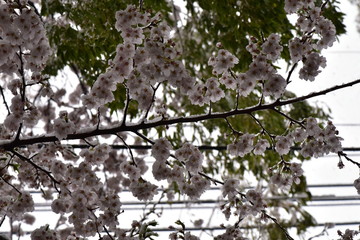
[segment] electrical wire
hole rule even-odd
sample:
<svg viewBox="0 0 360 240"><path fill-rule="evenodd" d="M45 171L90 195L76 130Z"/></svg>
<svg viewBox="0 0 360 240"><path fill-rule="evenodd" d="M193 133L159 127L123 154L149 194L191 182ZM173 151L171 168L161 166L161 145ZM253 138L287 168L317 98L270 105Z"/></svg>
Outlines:
<svg viewBox="0 0 360 240"><path fill-rule="evenodd" d="M211 227L187 227L186 226L185 231L197 232L195 231L223 231L227 230L223 227L215 226ZM152 228L150 229L154 232L174 232L178 230L177 228L171 227L163 228L165 227L159 227L157 228ZM349 222L331 222L336 226L345 226L356 225L360 225L360 222L356 221L353 221ZM243 230L248 229L255 229L261 227L259 226L251 225L253 226L239 226L238 228ZM330 224L327 222L325 223L317 223L310 227L322 227L327 226ZM294 225L286 226L289 228L294 228L298 227L295 223ZM26 236L32 233L29 231L25 231L23 232ZM2 231L0 234L7 235L9 232ZM104 234L106 232L100 232Z"/></svg>
<svg viewBox="0 0 360 240"><path fill-rule="evenodd" d="M128 148L140 150L150 150L152 147L152 145L127 145L129 146L115 144L113 145L108 145L114 149L128 149ZM219 146L203 145L197 145L199 146L194 146L196 147L200 150L213 150L222 151L227 150L227 146L217 145ZM63 146L75 149L85 149L90 147L89 145L83 144L64 144ZM358 152L360 151L360 147L345 147L344 146L343 151L352 152ZM291 150L301 150L301 148L299 147L291 147ZM39 147L41 147L41 144L38 144Z"/></svg>

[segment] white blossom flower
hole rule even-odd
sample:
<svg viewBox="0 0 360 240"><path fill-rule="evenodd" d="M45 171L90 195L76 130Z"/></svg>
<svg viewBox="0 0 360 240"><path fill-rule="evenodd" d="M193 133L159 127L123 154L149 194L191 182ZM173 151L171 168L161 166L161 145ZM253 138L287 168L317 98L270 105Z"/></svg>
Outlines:
<svg viewBox="0 0 360 240"><path fill-rule="evenodd" d="M149 182L144 180L139 180L141 181L134 181L130 184L129 188L133 195L134 196L139 200L146 201L152 200L155 194L157 194L157 186Z"/></svg>
<svg viewBox="0 0 360 240"><path fill-rule="evenodd" d="M259 139L254 148L253 153L256 155L260 155L264 153L266 149L270 147L270 143L265 139Z"/></svg>
<svg viewBox="0 0 360 240"><path fill-rule="evenodd" d="M291 136L289 135L287 136L278 136L275 138L276 142L275 148L276 152L277 152L281 155L287 154L290 150L291 145L293 144L293 140Z"/></svg>
<svg viewBox="0 0 360 240"><path fill-rule="evenodd" d="M229 200L232 200L237 194L238 188L240 183L241 182L237 179L230 178L230 179L225 180L224 185L222 187L222 193L223 197L224 197L228 196Z"/></svg>
<svg viewBox="0 0 360 240"><path fill-rule="evenodd" d="M237 64L239 60L233 55L228 51L223 49L220 49L216 57L211 57L208 62L209 65L213 67L213 74L215 75L219 75L223 73L228 70L228 69L234 67L236 63Z"/></svg>

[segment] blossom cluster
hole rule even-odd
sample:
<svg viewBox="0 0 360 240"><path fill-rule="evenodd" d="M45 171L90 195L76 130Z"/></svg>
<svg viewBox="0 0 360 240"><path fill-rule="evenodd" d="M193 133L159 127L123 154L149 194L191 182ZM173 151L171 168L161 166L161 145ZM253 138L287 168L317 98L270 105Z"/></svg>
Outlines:
<svg viewBox="0 0 360 240"><path fill-rule="evenodd" d="M360 178L357 179L353 181L355 182L353 184L356 189L359 195L360 193Z"/></svg>
<svg viewBox="0 0 360 240"><path fill-rule="evenodd" d="M112 91L116 90L117 83L124 83L128 89L130 98L137 101L140 109L146 110L150 107L154 100L154 91L155 85L167 80L171 85L180 89L185 94L192 89L195 79L189 75L182 62L176 59L179 53L176 49L174 44L170 38L170 27L164 22L160 22L158 15L151 18L148 13L140 13L135 6L131 5L124 10L116 12L116 28L121 34L124 39L124 43L118 45L116 51L115 57L109 62L110 66L106 73L100 74L93 86L90 93L82 97L83 103L90 107L97 107L112 101L114 99ZM148 25L155 25L150 27Z"/></svg>
<svg viewBox="0 0 360 240"><path fill-rule="evenodd" d="M233 200L238 193L239 189L238 190L240 182L238 179L236 179L230 178L225 181L223 186L222 187L222 196L224 197L228 196L229 201L230 200Z"/></svg>
<svg viewBox="0 0 360 240"><path fill-rule="evenodd" d="M320 157L330 153L330 152L335 153L342 151L341 142L342 138L338 136L338 132L333 124L329 121L326 127L322 129L318 124L316 118L308 118L306 123L306 132L308 140L303 143L301 147L301 151L300 152L302 156L307 157Z"/></svg>
<svg viewBox="0 0 360 240"><path fill-rule="evenodd" d="M167 180L170 184L175 183L179 186L181 193L185 194L192 199L198 199L205 191L210 186L210 182L206 179L198 174L202 169L202 162L204 157L198 148L189 143L185 143L182 147L176 150L174 156L177 160L181 162L181 165L175 164L170 169L168 160L172 147L170 143L167 139L161 138L156 140L152 148L152 155L156 160L153 164L152 172L155 179L160 180ZM186 180L185 175L185 171L190 172L189 181Z"/></svg>
<svg viewBox="0 0 360 240"><path fill-rule="evenodd" d="M292 147L296 144L301 144L300 154L304 157L320 157L326 154L333 153L337 153L342 151L341 142L342 138L338 136L338 132L332 122L328 122L325 128L321 128L316 119L311 117L305 120L306 125L294 129L290 131L285 135L275 136L277 137L271 136L275 142L273 147L279 155L285 155L289 153ZM270 143L265 139L259 139L256 144L254 144L255 136L254 134L245 133L240 136L235 138L234 143L229 144L227 147L228 152L233 156L243 157L252 152L258 155L262 154L271 147ZM300 177L304 174L300 164L296 163L289 163L289 165L285 166L286 171L281 171L274 173L271 178L272 183L285 190L289 190L289 189L293 183L300 184ZM232 186L238 183L234 180L225 181L223 192L224 197L229 194L229 199L233 198L233 193L236 189ZM357 186L355 182L353 186Z"/></svg>
<svg viewBox="0 0 360 240"><path fill-rule="evenodd" d="M0 2L0 16L1 20L0 24L1 32L0 49L1 53L0 60L0 66L1 72L8 73L16 73L18 69L24 68L32 71L35 73L39 73L42 69L50 53L50 49L43 25L39 17L32 8L30 8L25 5L19 5L18 8L22 10L16 13L10 4ZM25 55L21 58L19 58L19 49L21 49L21 54Z"/></svg>
<svg viewBox="0 0 360 240"><path fill-rule="evenodd" d="M322 9L319 7L315 7L315 1L311 0L307 1L286 0L285 3L285 9L288 13L292 13L302 9L303 13L297 20L297 25L304 34L302 38L295 38L289 41L289 47L291 59L295 63L302 61L304 66L300 69L300 78L306 80L314 81L315 77L322 71L318 70L321 66L323 69L326 65L326 59L318 54L321 50L332 46L336 39L336 29L334 24L328 19L321 15ZM320 38L318 39L308 37L315 34Z"/></svg>
<svg viewBox="0 0 360 240"><path fill-rule="evenodd" d="M249 153L253 150L253 146L254 136L255 135L246 133L241 136L240 136L236 142L228 145L227 149L231 155L235 156L239 156L242 157Z"/></svg>
<svg viewBox="0 0 360 240"><path fill-rule="evenodd" d="M225 97L225 93L224 92L220 87L220 83L218 79L213 77L207 79L206 84L198 83L189 91L189 99L190 99L192 103L197 105L202 106L211 102L216 102Z"/></svg>
<svg viewBox="0 0 360 240"><path fill-rule="evenodd" d="M198 148L189 143L185 143L180 149L176 150L175 155L178 160L183 161L185 162L186 170L192 173L196 173L202 170L202 164L204 157L203 155Z"/></svg>
<svg viewBox="0 0 360 240"><path fill-rule="evenodd" d="M31 240L41 240L45 239L52 240L58 240L59 238L59 237L56 231L49 229L49 228L48 224L47 226L43 226L39 228L34 230L31 234Z"/></svg>
<svg viewBox="0 0 360 240"><path fill-rule="evenodd" d="M266 96L271 96L278 99L284 92L286 85L285 79L277 73L276 69L272 66L271 62L275 61L279 58L283 48L280 44L280 35L272 34L260 45L254 37L249 38L249 44L246 48L252 56L252 62L249 66L248 71L234 75L231 70L238 62L239 59L226 50L220 49L215 57L211 56L207 64L213 67L213 74L217 76L221 75L218 80L218 84L214 78L207 80L206 85L198 84L196 85L196 89L191 92L194 94L189 96L193 104L202 105L214 100L217 101L223 97L224 97L224 93L219 87L219 83L223 84L228 89L237 90L240 96L248 96L255 88L258 83L263 83L263 94ZM208 85L210 80L214 83L210 89Z"/></svg>
<svg viewBox="0 0 360 240"><path fill-rule="evenodd" d="M223 73L227 71L229 69L233 67L239 62L238 58L237 58L228 51L223 49L221 49L220 51L219 49L217 56L215 57L210 57L209 62L208 60L208 65L213 67L213 73L214 75L218 75Z"/></svg>
<svg viewBox="0 0 360 240"><path fill-rule="evenodd" d="M275 142L276 142L274 147L277 153L284 155L288 154L292 146L296 143L301 143L301 153L303 157L319 157L331 153L329 152L336 153L342 150L341 143L342 138L338 136L338 133L335 126L330 121L324 129L320 127L315 118L310 117L306 121L306 127L302 128L302 126L291 131L287 135L281 136L275 136ZM268 148L270 147L270 143L265 139L259 139L254 146L254 141L255 135L246 133L236 139L235 142L228 145L228 150L231 155L243 157L244 156L252 151L256 154L261 155Z"/></svg>
<svg viewBox="0 0 360 240"><path fill-rule="evenodd" d="M27 81L21 79L26 70L32 78L36 80L40 75L41 70L43 69L48 58L51 53L49 43L45 33L44 27L39 17L34 10L26 5L18 4L13 5L9 3L0 2L0 53L0 72L5 75L9 76L6 83L14 96L11 101L10 111L4 122L4 126L11 131L17 130L22 123L30 127L34 126L40 118L40 116L35 106L25 100L25 84L30 84L33 80ZM29 106L25 110L25 105Z"/></svg>
<svg viewBox="0 0 360 240"><path fill-rule="evenodd" d="M274 184L281 190L288 191L292 185L293 183L298 184L300 183L300 178L303 174L303 169L301 168L301 164L296 163L292 163L288 164L288 163L278 172L273 173L273 174L270 179L270 183Z"/></svg>
<svg viewBox="0 0 360 240"><path fill-rule="evenodd" d="M32 196L27 192L22 192L20 196L18 198L7 210L7 215L15 220L19 220L23 218L24 213L28 212L32 212L34 209L34 202Z"/></svg>
<svg viewBox="0 0 360 240"><path fill-rule="evenodd" d="M233 227L235 226L229 226L231 227L227 227L225 233L219 235L214 238L217 240L221 240L234 239L245 240L248 238L244 237L243 236L243 235L239 228Z"/></svg>
<svg viewBox="0 0 360 240"><path fill-rule="evenodd" d="M252 151L255 155L260 155L264 153L270 146L270 144L267 139L258 139L255 145L254 144L255 135L246 133L239 137L232 143L227 146L227 150L229 151L230 155L243 157L244 156Z"/></svg>
<svg viewBox="0 0 360 240"><path fill-rule="evenodd" d="M246 96L252 91L253 91L257 83L259 82L263 83L263 92L264 96L271 96L275 98L279 98L284 93L286 85L285 79L278 73L271 63L273 61L275 61L279 58L283 48L280 44L280 38L277 34L272 34L260 45L257 39L253 37L249 38L249 43L246 47L247 51L252 55L253 60L249 67L248 71L239 75L239 81L240 95Z"/></svg>
<svg viewBox="0 0 360 240"><path fill-rule="evenodd" d="M68 120L66 112L60 112L60 117L54 120L53 128L54 132L54 136L55 135L57 139L61 140L66 138L68 134L74 133L75 131L75 127L74 123Z"/></svg>

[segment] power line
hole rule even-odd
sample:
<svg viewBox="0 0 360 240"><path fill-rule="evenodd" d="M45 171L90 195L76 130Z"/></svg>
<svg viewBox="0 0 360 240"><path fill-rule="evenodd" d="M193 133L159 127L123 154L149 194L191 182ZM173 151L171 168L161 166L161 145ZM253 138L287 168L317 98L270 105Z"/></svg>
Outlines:
<svg viewBox="0 0 360 240"><path fill-rule="evenodd" d="M353 188L355 186L351 183L336 183L334 184L308 184L307 187L310 188L340 188L349 187ZM217 191L221 190L221 187L211 187L206 191ZM34 191L29 191L30 194L42 194L42 192L33 190ZM247 186L249 187L244 187L245 190L249 189L253 189L257 187L251 186ZM127 189L123 189L122 192L129 192L131 191ZM162 192L165 189L159 188L158 191ZM265 188L266 188L266 186L262 187Z"/></svg>
<svg viewBox="0 0 360 240"><path fill-rule="evenodd" d="M332 54L359 54L360 52L360 50L346 50L344 51L328 51L324 54L329 54L327 53Z"/></svg>
<svg viewBox="0 0 360 240"><path fill-rule="evenodd" d="M198 231L223 231L227 230L223 227L215 226L213 227L187 227L186 226L185 231L189 231L193 232ZM152 231L157 232L173 232L178 230L177 228L171 227L160 227L156 228L151 228ZM353 221L349 222L331 222L336 226L343 226L356 225L360 225L360 222L356 221ZM261 226L259 225L252 225L250 226L239 226L238 229L253 229L258 228ZM326 223L317 223L312 226L308 226L311 227L322 227L330 225L327 221ZM299 226L295 224L293 225L287 226L287 228L295 228ZM31 234L31 231L25 231L23 232L26 236L27 235ZM2 231L0 234L5 235L9 234L9 232ZM100 232L104 234L106 233L104 232ZM262 226L266 225L264 224L265 225L260 225Z"/></svg>
<svg viewBox="0 0 360 240"><path fill-rule="evenodd" d="M202 200L187 200L165 201L159 201L161 202L153 201L148 202L145 204L151 205L155 205L155 204L159 206L164 205L168 205L172 206L177 205L190 205L213 204L221 204L226 202L220 199L215 200L213 199L204 199ZM356 201L360 200L360 196L356 195L344 196L324 195L326 196L312 196L308 203L317 202L326 202L347 201ZM265 197L264 200L273 201L277 201L288 200L295 201L310 198L306 195L301 195L292 197L286 196L279 196ZM121 202L121 206L135 206L144 205L144 202L136 201L125 201ZM44 202L46 203L35 203L35 207L41 207L45 208L50 206L52 204Z"/></svg>
<svg viewBox="0 0 360 240"><path fill-rule="evenodd" d="M207 227L203 228L191 227L186 227L185 231L217 231L221 230L225 231L226 229L222 227ZM336 226L341 226L356 225L360 225L360 222L356 221L351 221L353 222L338 222L332 223ZM177 229L161 228L153 228L152 230L156 232L167 232L174 231ZM259 226L240 226L237 228L242 229L250 229L259 228ZM314 225L309 227L322 227L327 226L330 224L328 223L318 223ZM297 227L297 225L295 223L294 225L288 226L286 227L293 228Z"/></svg>
<svg viewBox="0 0 360 240"><path fill-rule="evenodd" d="M336 124L334 124L337 128L337 126L348 127L359 127L360 125L360 123L340 123Z"/></svg>
<svg viewBox="0 0 360 240"><path fill-rule="evenodd" d="M128 148L140 150L150 150L152 147L152 145L129 145L127 146L114 144L116 145L108 145L114 149L128 149ZM194 147L196 147L200 150L216 150L220 151L227 150L227 146L217 145L219 146L203 145L198 145ZM90 148L90 146L86 144L66 144L62 146L69 147L76 149L83 149ZM360 147L345 147L344 146L343 151L354 152L360 151ZM299 147L291 147L292 150L301 150L301 148ZM40 143L39 148L41 145Z"/></svg>
<svg viewBox="0 0 360 240"><path fill-rule="evenodd" d="M191 210L199 210L203 209L205 210L210 209L214 209L214 207L218 207L214 204L210 205L211 204L200 206L188 206L186 207L179 205L174 206L169 204L168 206L163 205L159 208L162 210L182 210L186 209ZM318 203L314 204L310 203L303 207L317 208L318 207L332 207L330 208L337 207L360 207L360 202L356 203L352 202L336 203ZM49 206L44 206L40 207L35 204L35 208L34 212L52 212L52 211L49 204ZM123 206L120 210L129 211L142 211L146 208L140 207L128 207L128 205Z"/></svg>

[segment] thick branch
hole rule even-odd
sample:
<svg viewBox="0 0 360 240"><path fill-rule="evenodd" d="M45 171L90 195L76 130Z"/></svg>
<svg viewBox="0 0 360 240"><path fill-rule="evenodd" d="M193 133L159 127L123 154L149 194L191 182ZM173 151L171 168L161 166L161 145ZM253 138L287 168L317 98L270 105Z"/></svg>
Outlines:
<svg viewBox="0 0 360 240"><path fill-rule="evenodd" d="M136 124L131 124L127 125L121 124L117 126L103 129L95 129L91 131L81 133L69 134L65 140L83 139L94 136L112 134L120 132L136 132L142 129L150 129L152 128L180 123L191 123L214 119L224 119L231 116L246 114L250 114L257 111L268 110L272 110L276 107L283 106L307 100L308 99L323 95L337 90L355 85L360 83L360 79L344 84L335 86L328 89L317 92L311 93L307 95L281 101L276 101L272 103L254 106L242 109L236 109L228 112L207 114L185 117L178 117L153 121L143 122ZM25 139L21 139L0 144L0 149L7 150L11 150L17 147L27 145L39 143L52 142L59 141L55 136L41 136L39 137L33 137Z"/></svg>

